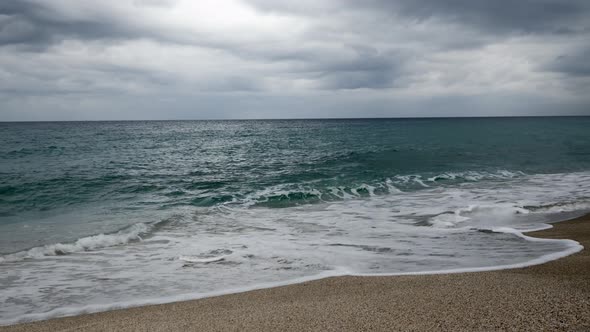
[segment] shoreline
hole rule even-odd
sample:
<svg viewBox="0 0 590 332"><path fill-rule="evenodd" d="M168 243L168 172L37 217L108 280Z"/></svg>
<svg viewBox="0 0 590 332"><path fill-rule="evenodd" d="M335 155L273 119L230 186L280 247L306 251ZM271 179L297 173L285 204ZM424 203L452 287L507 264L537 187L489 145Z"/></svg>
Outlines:
<svg viewBox="0 0 590 332"><path fill-rule="evenodd" d="M447 271L440 274L420 274L380 276L336 276L285 285L178 302L142 306L0 327L0 331L30 331L82 329L87 330L299 330L418 329L454 329L481 330L518 329L585 330L590 328L590 255L587 249L554 260L524 267L496 269L487 268L484 272ZM548 239L573 239L586 248L590 247L590 214L570 220L553 223L550 229L524 233L528 237Z"/></svg>

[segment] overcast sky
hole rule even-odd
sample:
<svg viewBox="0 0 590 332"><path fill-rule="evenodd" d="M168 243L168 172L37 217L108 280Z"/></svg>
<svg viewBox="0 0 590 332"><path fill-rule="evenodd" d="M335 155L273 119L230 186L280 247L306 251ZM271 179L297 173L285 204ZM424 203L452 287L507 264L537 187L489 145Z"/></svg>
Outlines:
<svg viewBox="0 0 590 332"><path fill-rule="evenodd" d="M318 0L279 1L275 0L0 0L0 120L53 120L360 117L520 115L590 115L590 0Z"/></svg>

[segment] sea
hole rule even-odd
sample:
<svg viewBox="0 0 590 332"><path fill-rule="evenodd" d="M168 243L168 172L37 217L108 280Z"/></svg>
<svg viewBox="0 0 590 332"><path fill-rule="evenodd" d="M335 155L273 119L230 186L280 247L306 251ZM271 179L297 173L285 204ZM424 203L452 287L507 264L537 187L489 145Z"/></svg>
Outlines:
<svg viewBox="0 0 590 332"><path fill-rule="evenodd" d="M522 233L551 227L550 223L575 217L590 211L590 117L525 117L517 118L332 119L314 120L55 122L0 123L0 325L148 304L185 300L342 275L392 275L446 273L502 269L538 264L582 250L576 241L536 239Z"/></svg>

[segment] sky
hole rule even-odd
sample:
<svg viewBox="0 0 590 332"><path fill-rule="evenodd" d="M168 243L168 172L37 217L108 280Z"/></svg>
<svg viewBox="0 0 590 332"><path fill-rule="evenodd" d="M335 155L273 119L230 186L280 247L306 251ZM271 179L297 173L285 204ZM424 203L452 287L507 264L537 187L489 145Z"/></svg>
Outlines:
<svg viewBox="0 0 590 332"><path fill-rule="evenodd" d="M178 119L382 117L555 115L590 115L590 0L296 0L0 0L0 121Z"/></svg>

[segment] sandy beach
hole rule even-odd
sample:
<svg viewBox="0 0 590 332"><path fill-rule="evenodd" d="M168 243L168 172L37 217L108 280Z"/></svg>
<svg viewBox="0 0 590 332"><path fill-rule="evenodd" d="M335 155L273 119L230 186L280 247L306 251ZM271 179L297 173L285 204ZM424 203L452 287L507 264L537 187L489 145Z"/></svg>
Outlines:
<svg viewBox="0 0 590 332"><path fill-rule="evenodd" d="M488 331L492 330L567 331L590 331L590 252L586 249L578 253L546 264L524 268L487 272L435 275L384 277L335 277L292 285L198 300L133 308L37 322L5 327L0 327L0 331L181 331L298 331L443 330ZM528 234L534 237L575 239L587 249L590 245L590 215L557 224L554 228Z"/></svg>

